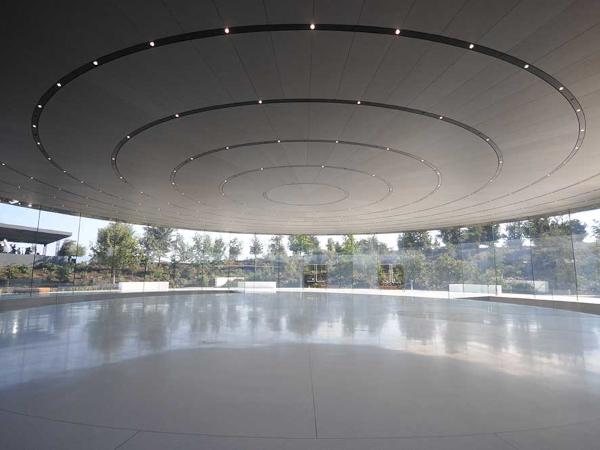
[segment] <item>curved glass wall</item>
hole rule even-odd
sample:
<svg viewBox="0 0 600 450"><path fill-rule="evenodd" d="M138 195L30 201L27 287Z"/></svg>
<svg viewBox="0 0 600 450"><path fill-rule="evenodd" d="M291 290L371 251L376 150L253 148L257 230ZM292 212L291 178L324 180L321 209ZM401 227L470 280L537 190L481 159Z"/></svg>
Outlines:
<svg viewBox="0 0 600 450"><path fill-rule="evenodd" d="M515 222L437 230L389 234L329 236L298 235L290 236L201 232L118 223L34 209L22 205L1 203L0 208L0 301L45 296L57 302L69 296L89 293L160 289L203 290L307 289L356 290L385 294L448 298L483 296L496 296L600 303L600 210L534 218Z"/></svg>

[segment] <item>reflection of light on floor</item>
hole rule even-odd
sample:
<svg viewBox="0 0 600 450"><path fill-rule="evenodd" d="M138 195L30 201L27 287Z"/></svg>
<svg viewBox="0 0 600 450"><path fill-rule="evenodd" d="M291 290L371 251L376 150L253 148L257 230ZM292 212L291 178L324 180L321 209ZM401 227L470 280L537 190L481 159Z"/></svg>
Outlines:
<svg viewBox="0 0 600 450"><path fill-rule="evenodd" d="M217 347L239 348L294 343L302 343L371 346L431 357L437 357L477 364L508 374L534 376L539 374L572 377L588 371L590 376L600 373L600 319L591 315L511 305L457 300L448 301L427 299L321 294L311 293L310 297L299 293L281 293L277 296L206 294L70 304L0 314L0 331L20 337L6 342L0 348L0 382L9 383L17 372L21 381L67 370L91 367L171 350ZM23 355L20 360L12 358L17 354Z"/></svg>

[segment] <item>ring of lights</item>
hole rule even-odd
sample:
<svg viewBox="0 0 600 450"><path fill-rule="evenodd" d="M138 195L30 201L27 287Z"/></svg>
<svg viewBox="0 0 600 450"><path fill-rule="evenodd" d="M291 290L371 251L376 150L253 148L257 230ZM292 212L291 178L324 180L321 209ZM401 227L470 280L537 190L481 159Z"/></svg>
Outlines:
<svg viewBox="0 0 600 450"><path fill-rule="evenodd" d="M276 186L262 193L263 198L271 202L289 206L312 207L329 205L342 202L351 195L348 191L337 186L325 183L318 183L314 182L310 183L288 183ZM338 198L333 200L329 200L307 203L292 203L274 199L273 196L273 190L292 187L296 188L300 186L315 186L325 188L329 188L340 192L341 196Z"/></svg>
<svg viewBox="0 0 600 450"><path fill-rule="evenodd" d="M119 155L124 146L142 133L162 124L194 115L225 109L275 104L281 104L326 103L379 108L405 112L422 116L454 125L467 131L483 141L492 149L495 154L497 162L495 172L483 185L466 195L434 207L440 207L460 201L477 193L484 189L500 175L503 163L502 153L498 145L488 136L482 132L466 124L454 119L442 116L426 111L408 107L374 102L342 99L308 98L298 98L294 99L269 99L208 106L176 113L157 119L131 131L118 142L111 155L111 165L116 176L124 183L131 184L118 168L118 161ZM276 140L256 142L248 144L226 146L210 150L190 157L176 167L171 173L171 184L176 186L174 176L182 166L200 157L205 156L221 151L237 148L241 146L263 144L287 142L317 142L342 143L386 150L407 156L426 164L436 172L438 179L437 186L431 193L412 202L391 208L386 209L386 211L395 210L414 204L423 200L440 188L441 184L441 173L432 164L410 153L388 147L348 141L330 140ZM149 195L141 191L141 195Z"/></svg>
<svg viewBox="0 0 600 450"><path fill-rule="evenodd" d="M39 125L43 110L53 96L67 84L76 78L101 65L137 52L146 51L156 47L192 40L209 38L231 34L289 31L304 31L308 30L379 34L411 39L424 40L480 53L516 66L539 78L552 87L569 103L575 114L579 127L576 141L570 153L554 168L545 176L550 176L570 161L579 149L585 136L585 116L580 104L573 94L556 79L547 73L523 60L499 51L462 40L439 35L409 30L399 30L390 28L354 25L320 24L316 25L298 24L271 24L267 25L254 25L206 30L170 36L153 41L138 44L113 52L81 66L64 76L45 92L34 109L32 116L32 134L38 148L50 164L72 179L104 195L121 200L130 201L89 184L62 168L45 149L39 133ZM521 191L547 178L541 177L529 184L492 200L497 200ZM485 188L483 185L480 189L460 199L434 206L428 209L438 208L470 196ZM461 209L473 208L478 205L471 205ZM101 200L91 199L103 203L109 204ZM533 198L553 193L549 192ZM366 100L362 104L369 105ZM45 183L36 179L36 182ZM444 116L438 116L445 120Z"/></svg>
<svg viewBox="0 0 600 450"><path fill-rule="evenodd" d="M435 173L437 182L433 188L424 195L408 203L395 207L394 209L402 208L422 201L435 193L440 187L442 183L442 175L439 169L432 163L413 154L397 149L370 144L366 144L352 141L338 140L315 139L311 140L303 139L287 139L281 140L277 140L252 142L228 146L210 150L204 152L187 158L181 162L171 171L170 180L172 186L181 194L186 194L179 189L176 177L180 170L187 165L204 157L221 152L231 151L237 149L259 145L275 145L289 143L318 143L341 144L370 148L398 154L415 160L419 163L425 166ZM320 165L315 165L310 167L333 168L340 169L371 176L379 179L387 185L388 191L384 197L362 207L369 206L380 202L389 196L394 189L391 183L382 179L375 174L370 174L363 171L341 167ZM236 175L229 177L223 181L219 187L220 193L224 195L223 186ZM352 210L352 208L345 208L344 211ZM287 167L297 167L299 166L289 165ZM197 198L193 200L200 202ZM247 171L239 175L252 171Z"/></svg>

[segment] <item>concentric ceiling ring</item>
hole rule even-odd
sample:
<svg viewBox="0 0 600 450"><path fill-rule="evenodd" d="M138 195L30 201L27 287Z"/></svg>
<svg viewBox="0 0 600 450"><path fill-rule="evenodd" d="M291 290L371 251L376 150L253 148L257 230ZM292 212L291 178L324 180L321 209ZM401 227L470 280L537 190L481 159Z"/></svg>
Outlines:
<svg viewBox="0 0 600 450"><path fill-rule="evenodd" d="M548 177L568 163L579 149L585 136L585 116L580 104L571 91L549 74L523 60L499 51L462 40L439 35L410 30L398 30L390 28L355 25L317 24L315 28L305 24L267 24L235 27L229 27L227 33L222 29L203 30L166 37L151 42L141 43L113 52L81 66L60 79L42 95L32 114L32 129L33 137L39 150L50 164L72 179L102 194L115 198L120 197L89 184L62 168L45 149L39 133L39 125L43 110L53 96L67 84L87 72L101 65L137 52L146 51L158 47L191 40L209 38L227 35L263 32L296 31L323 31L365 33L385 35L428 41L476 52L504 61L532 74L552 87L568 101L576 116L579 127L577 138L572 150L560 164L549 172ZM515 193L541 181L546 178L543 177L509 194ZM369 105L366 100L362 104ZM447 204L434 206L443 206Z"/></svg>
<svg viewBox="0 0 600 450"><path fill-rule="evenodd" d="M118 168L118 158L121 151L124 146L142 133L161 124L193 115L232 108L267 105L271 104L316 103L341 104L359 107L373 107L405 112L422 116L454 125L467 131L483 141L494 151L497 163L494 174L482 185L469 194L440 205L444 206L462 200L479 192L484 189L500 175L503 164L502 152L499 147L491 138L481 131L455 119L435 114L427 111L396 105L375 102L340 99L316 98L297 98L295 99L270 99L223 104L194 109L176 113L157 119L131 131L118 142L111 155L111 165L116 175L122 182L131 184ZM181 163L171 172L171 182L174 183L173 176L181 166L196 158L236 147L232 145L210 150L193 156ZM347 141L334 141L355 145L359 145L374 148L390 150L390 147ZM252 145L285 142L300 142L292 140L272 140L239 145ZM424 160L404 151L393 149L394 152L416 159L424 163ZM387 209L388 211L406 207L424 199L424 197L413 202ZM441 182L439 169L435 168L438 179L436 190L440 188ZM306 140L302 142L326 142L333 143L333 140ZM433 164L427 163L429 167L434 168Z"/></svg>
<svg viewBox="0 0 600 450"><path fill-rule="evenodd" d="M191 156L178 164L171 170L170 181L172 186L181 194L186 194L179 189L176 178L180 170L188 164L201 158L221 152L225 152L240 148L250 147L258 145L273 145L289 143L323 143L349 145L370 148L398 154L411 158L424 165L434 172L438 183L425 195L410 202L393 208L394 209L402 208L419 202L434 194L441 187L442 181L442 175L439 169L435 165L428 161L413 154L394 148L351 141L339 140L315 139L278 139L276 140L252 142L227 146L209 150L199 154ZM311 167L332 168L347 170L379 178L387 184L388 192L385 197L370 204L361 206L360 208L366 207L379 202L386 198L393 191L393 187L390 182L382 179L375 174L370 174L359 170L327 165L315 165ZM223 195L223 185L233 177L228 177L228 179L224 180L218 188ZM343 211L355 210L359 208L344 208ZM284 167L298 167L300 166L289 165ZM201 201L197 199L193 200L197 202ZM389 207L384 211L389 211Z"/></svg>
<svg viewBox="0 0 600 450"><path fill-rule="evenodd" d="M262 193L263 198L271 202L289 206L309 207L330 205L332 204L339 203L349 198L350 194L348 191L338 186L326 183L318 182L297 182L295 183L286 183L272 188ZM299 186L316 186L326 188L330 188L339 191L342 195L338 198L331 200L320 201L308 203L295 203L278 200L273 198L273 191L277 189L295 187Z"/></svg>
<svg viewBox="0 0 600 450"><path fill-rule="evenodd" d="M316 168L342 170L374 178L382 182L386 185L387 189L385 193L382 197L359 207L367 207L385 200L392 192L393 188L390 182L375 174L371 174L364 171L340 166L330 165L302 164L291 164L293 165L263 167L256 169L247 170L230 176L219 185L219 190L223 196L227 195L224 189L227 183L234 179L244 175L278 169L297 168ZM348 197L349 193L339 186L327 185L343 191L346 195L342 199L342 200ZM341 200L334 201L336 202L322 203L322 205L336 203ZM308 183L294 183L286 185L293 185L306 184ZM349 210L353 208L345 208L345 210ZM333 212L336 210L327 210ZM263 197L266 195L263 192ZM317 183L323 185L323 183Z"/></svg>

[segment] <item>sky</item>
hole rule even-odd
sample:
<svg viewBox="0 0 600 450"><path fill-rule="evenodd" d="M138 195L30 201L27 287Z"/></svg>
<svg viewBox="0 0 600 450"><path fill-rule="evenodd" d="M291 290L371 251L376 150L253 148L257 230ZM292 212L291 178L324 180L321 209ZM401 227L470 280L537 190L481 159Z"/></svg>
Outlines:
<svg viewBox="0 0 600 450"><path fill-rule="evenodd" d="M79 244L85 246L89 252L96 239L98 229L108 225L109 221L94 219L82 217L80 225L78 216L73 216L0 203L0 223L40 228L67 232L71 232L75 241L79 235ZM253 235L247 234L206 232L214 239L220 237L226 242L235 237L243 242L244 251L241 257L249 257L248 248ZM600 209L571 214L571 219L578 219L588 225L588 234L591 233L591 228L595 221L600 220ZM397 247L397 239L398 233L377 234L378 239L394 249ZM324 248L329 237L341 243L342 236L319 235L320 246ZM193 235L198 231L184 230L178 230L184 237L187 242L191 242ZM270 235L257 235L263 244L263 249L267 249ZM47 250L47 255L54 255L56 251L56 244L49 244ZM143 234L143 225L133 225L134 229L139 237ZM358 239L369 237L371 235L354 235ZM20 245L21 249L27 245Z"/></svg>

